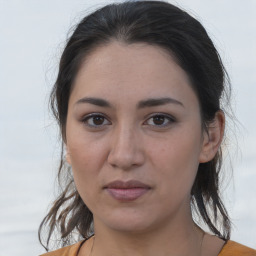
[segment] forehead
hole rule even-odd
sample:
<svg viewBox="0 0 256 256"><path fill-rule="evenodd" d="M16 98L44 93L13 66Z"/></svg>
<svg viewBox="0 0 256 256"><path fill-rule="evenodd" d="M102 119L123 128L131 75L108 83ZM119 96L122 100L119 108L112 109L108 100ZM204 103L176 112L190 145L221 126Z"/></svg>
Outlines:
<svg viewBox="0 0 256 256"><path fill-rule="evenodd" d="M93 96L107 98L108 100L121 99L140 100L144 98L157 97L162 97L168 94L173 97L181 98L183 94L191 93L194 94L187 75L183 69L175 62L173 57L163 49L159 47L150 45L143 43L126 44L114 41L107 45L96 48L83 62L76 77L70 99L71 101L80 97Z"/></svg>

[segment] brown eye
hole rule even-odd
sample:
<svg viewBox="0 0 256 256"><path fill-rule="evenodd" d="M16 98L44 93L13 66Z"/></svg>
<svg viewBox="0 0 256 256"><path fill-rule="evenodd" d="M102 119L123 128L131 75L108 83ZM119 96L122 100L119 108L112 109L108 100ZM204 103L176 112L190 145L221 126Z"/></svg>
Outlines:
<svg viewBox="0 0 256 256"><path fill-rule="evenodd" d="M105 125L109 125L110 123L103 115L95 114L89 114L91 115L87 116L83 119L83 123L88 126L91 127L96 128L101 127Z"/></svg>
<svg viewBox="0 0 256 256"><path fill-rule="evenodd" d="M105 118L101 116L95 116L91 119L94 126L95 125L101 125L105 122L104 121Z"/></svg>
<svg viewBox="0 0 256 256"><path fill-rule="evenodd" d="M165 117L163 116L157 116L153 117L153 123L157 125L163 125L165 121Z"/></svg>
<svg viewBox="0 0 256 256"><path fill-rule="evenodd" d="M162 127L164 127L170 125L174 122L175 122L174 118L168 115L158 114L156 115L155 115L151 117L147 120L147 124L151 126Z"/></svg>

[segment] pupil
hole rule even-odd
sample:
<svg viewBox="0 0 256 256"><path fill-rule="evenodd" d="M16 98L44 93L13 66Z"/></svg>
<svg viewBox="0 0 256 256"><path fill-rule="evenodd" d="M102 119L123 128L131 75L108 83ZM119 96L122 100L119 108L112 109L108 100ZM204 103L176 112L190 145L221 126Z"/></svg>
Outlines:
<svg viewBox="0 0 256 256"><path fill-rule="evenodd" d="M162 125L164 122L164 117L162 116L158 116L153 118L155 124L160 125Z"/></svg>
<svg viewBox="0 0 256 256"><path fill-rule="evenodd" d="M93 118L93 121L95 125L101 125L104 121L104 117L98 116L97 116Z"/></svg>

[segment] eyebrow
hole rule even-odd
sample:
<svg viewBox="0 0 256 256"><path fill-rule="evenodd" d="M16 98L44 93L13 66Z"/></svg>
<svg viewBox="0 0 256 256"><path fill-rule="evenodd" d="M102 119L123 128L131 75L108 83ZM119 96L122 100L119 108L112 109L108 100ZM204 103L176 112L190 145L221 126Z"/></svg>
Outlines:
<svg viewBox="0 0 256 256"><path fill-rule="evenodd" d="M176 104L184 107L184 105L179 101L175 99L167 97L163 98L152 98L140 101L137 105L138 110L139 109L143 108L148 107L158 106L168 104Z"/></svg>
<svg viewBox="0 0 256 256"><path fill-rule="evenodd" d="M111 105L111 104L105 100L100 98L85 97L81 99L76 102L76 104L87 103L103 107L109 107L110 109Z"/></svg>
<svg viewBox="0 0 256 256"><path fill-rule="evenodd" d="M179 105L184 107L184 105L179 101L175 99L167 97L163 97L165 98L151 98L144 100L138 102L137 107L139 109L150 107L159 106L167 104L174 104ZM105 100L100 98L88 97L84 97L76 102L76 104L87 103L102 107L113 108L114 108L109 102Z"/></svg>

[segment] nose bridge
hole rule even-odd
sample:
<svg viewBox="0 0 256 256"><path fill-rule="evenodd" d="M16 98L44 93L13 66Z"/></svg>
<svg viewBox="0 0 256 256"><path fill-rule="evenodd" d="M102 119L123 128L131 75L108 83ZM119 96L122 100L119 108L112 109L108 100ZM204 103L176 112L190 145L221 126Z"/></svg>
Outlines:
<svg viewBox="0 0 256 256"><path fill-rule="evenodd" d="M113 131L113 135L112 137L110 153L109 152L108 160L110 164L121 169L128 169L133 166L142 164L143 160L143 155L141 149L141 145L139 145L139 132L135 125L124 123L118 125Z"/></svg>

